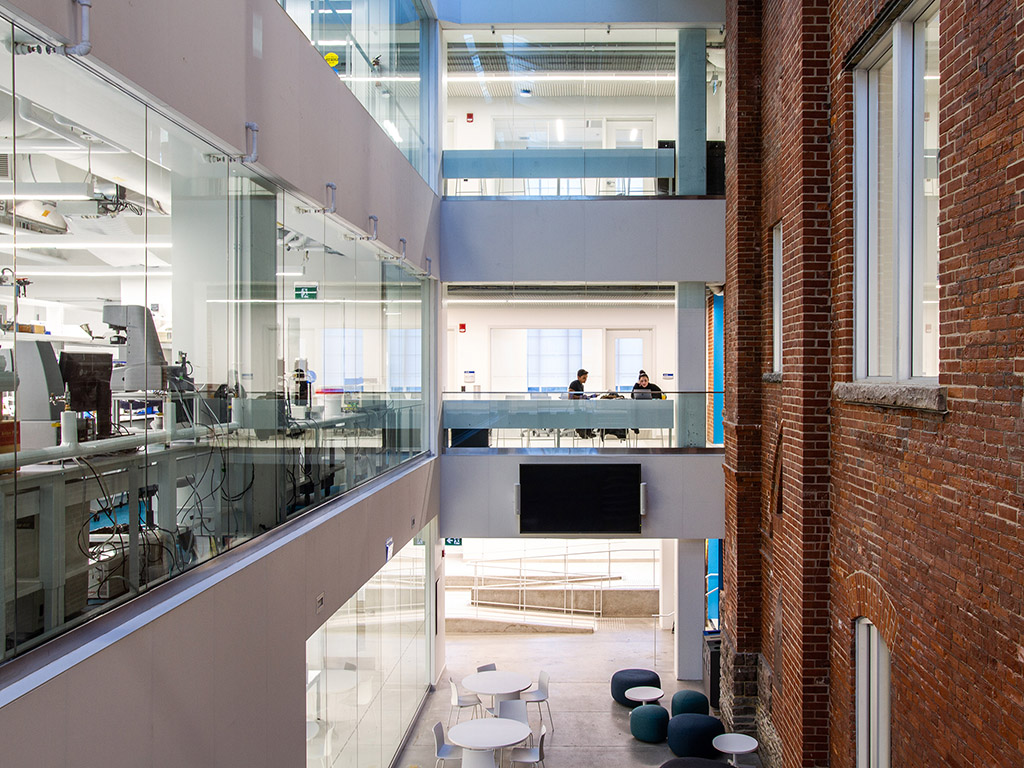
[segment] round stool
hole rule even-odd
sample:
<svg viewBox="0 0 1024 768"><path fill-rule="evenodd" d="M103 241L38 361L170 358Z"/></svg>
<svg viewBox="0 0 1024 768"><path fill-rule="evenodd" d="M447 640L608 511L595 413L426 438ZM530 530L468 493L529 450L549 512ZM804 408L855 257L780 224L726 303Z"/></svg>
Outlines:
<svg viewBox="0 0 1024 768"><path fill-rule="evenodd" d="M665 740L670 716L665 708L657 704L636 707L630 714L630 726L631 734L639 741L650 743L659 743Z"/></svg>
<svg viewBox="0 0 1024 768"><path fill-rule="evenodd" d="M709 703L707 698L703 693L692 690L681 690L674 694L671 701L671 712L672 716L685 713L693 713L705 715L709 715Z"/></svg>
<svg viewBox="0 0 1024 768"><path fill-rule="evenodd" d="M662 687L659 675L652 670L642 669L623 669L614 673L611 679L611 694L614 700L623 705L632 708L639 706L641 702L631 701L625 697L625 691L634 687L643 686Z"/></svg>
<svg viewBox="0 0 1024 768"><path fill-rule="evenodd" d="M668 744L672 752L679 757L699 757L713 759L719 757L719 753L712 743L715 737L725 732L724 726L718 718L694 713L683 713L671 718L668 725L667 736Z"/></svg>

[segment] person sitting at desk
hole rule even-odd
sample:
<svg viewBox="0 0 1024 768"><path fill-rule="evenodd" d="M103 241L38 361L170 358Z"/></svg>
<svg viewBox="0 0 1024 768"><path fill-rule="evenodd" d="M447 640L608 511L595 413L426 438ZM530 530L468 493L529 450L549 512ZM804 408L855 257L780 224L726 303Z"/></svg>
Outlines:
<svg viewBox="0 0 1024 768"><path fill-rule="evenodd" d="M588 377L588 371L582 368L577 371L577 378L568 384L568 399L572 400L579 399L587 399L587 395L584 392L584 386ZM589 429L577 429L577 434L582 438L587 439L595 437L594 431Z"/></svg>
<svg viewBox="0 0 1024 768"><path fill-rule="evenodd" d="M644 370L640 370L638 382L634 384L631 395L632 399L665 399L664 395L660 387L650 383L648 375Z"/></svg>
<svg viewBox="0 0 1024 768"><path fill-rule="evenodd" d="M632 399L666 399L660 387L650 383L647 373L642 368L639 372L638 382L634 384L631 394ZM633 428L634 433L639 434L639 429Z"/></svg>

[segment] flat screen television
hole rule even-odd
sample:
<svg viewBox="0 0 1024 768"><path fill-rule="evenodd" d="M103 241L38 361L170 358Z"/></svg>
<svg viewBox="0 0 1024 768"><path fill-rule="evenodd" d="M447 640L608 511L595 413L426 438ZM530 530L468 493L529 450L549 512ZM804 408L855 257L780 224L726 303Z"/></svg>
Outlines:
<svg viewBox="0 0 1024 768"><path fill-rule="evenodd" d="M639 534L641 529L640 498L641 464L581 463L520 464L520 533L552 535L587 534Z"/></svg>

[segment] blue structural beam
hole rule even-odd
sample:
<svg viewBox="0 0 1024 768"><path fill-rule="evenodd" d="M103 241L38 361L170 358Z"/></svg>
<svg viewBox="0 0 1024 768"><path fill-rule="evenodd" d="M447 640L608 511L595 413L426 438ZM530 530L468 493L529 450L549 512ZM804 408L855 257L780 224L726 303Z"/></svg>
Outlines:
<svg viewBox="0 0 1024 768"><path fill-rule="evenodd" d="M595 150L570 149L475 150L445 150L442 156L442 174L445 179L514 178L672 178L675 174L674 150L624 148Z"/></svg>

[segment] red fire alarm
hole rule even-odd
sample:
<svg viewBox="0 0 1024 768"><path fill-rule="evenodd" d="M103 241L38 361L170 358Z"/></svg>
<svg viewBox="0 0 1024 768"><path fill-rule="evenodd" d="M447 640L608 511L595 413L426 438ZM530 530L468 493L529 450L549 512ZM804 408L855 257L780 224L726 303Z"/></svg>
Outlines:
<svg viewBox="0 0 1024 768"><path fill-rule="evenodd" d="M466 331L466 324L464 323L460 323L458 329L460 333L465 333Z"/></svg>
<svg viewBox="0 0 1024 768"><path fill-rule="evenodd" d="M472 113L467 113L466 116L466 122L469 123L473 123L474 119L474 114Z"/></svg>

